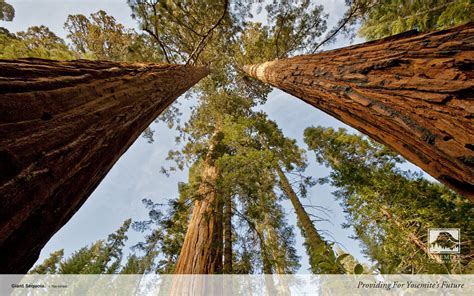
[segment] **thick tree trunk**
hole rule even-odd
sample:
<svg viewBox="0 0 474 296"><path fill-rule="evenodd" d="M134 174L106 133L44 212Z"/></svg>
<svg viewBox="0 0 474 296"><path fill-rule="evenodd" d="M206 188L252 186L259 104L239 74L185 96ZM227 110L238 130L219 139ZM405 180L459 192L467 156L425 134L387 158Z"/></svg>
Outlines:
<svg viewBox="0 0 474 296"><path fill-rule="evenodd" d="M191 218L188 224L187 230L174 272L175 276L173 277L170 295L201 295L214 294L222 292L223 288L218 281L201 276L193 277L185 276L193 274L218 274L222 272L223 246L223 203L218 194L217 185L217 180L219 175L219 171L214 162L214 156L216 143L212 143L219 131L216 130L210 145L208 154L202 165L201 172L201 179L198 191L199 196L194 203Z"/></svg>
<svg viewBox="0 0 474 296"><path fill-rule="evenodd" d="M38 258L41 249L56 231L60 229L82 205L113 165L147 126L174 100L208 73L204 68L151 64L135 64L78 60L63 62L36 59L0 60L0 273L25 273Z"/></svg>
<svg viewBox="0 0 474 296"><path fill-rule="evenodd" d="M232 265L232 195L227 195L224 206L224 259L223 274L231 274L233 270Z"/></svg>
<svg viewBox="0 0 474 296"><path fill-rule="evenodd" d="M223 241L222 201L218 195L217 188L217 180L219 172L213 161L213 156L215 143L212 143L207 156L203 163L200 186L198 190L199 197L194 203L192 214L178 260L175 270L175 274L214 274L222 272Z"/></svg>
<svg viewBox="0 0 474 296"><path fill-rule="evenodd" d="M473 72L474 27L472 23L451 29L426 34L406 33L376 41L312 55L306 55L243 67L249 75L283 90L299 98L390 147L431 175L454 190L474 200L474 103L473 96L474 90Z"/></svg>

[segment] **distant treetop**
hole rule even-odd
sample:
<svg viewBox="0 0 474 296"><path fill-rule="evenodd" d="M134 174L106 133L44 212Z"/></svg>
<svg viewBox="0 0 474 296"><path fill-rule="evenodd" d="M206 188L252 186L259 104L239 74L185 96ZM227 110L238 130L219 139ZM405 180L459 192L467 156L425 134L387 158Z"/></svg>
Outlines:
<svg viewBox="0 0 474 296"><path fill-rule="evenodd" d="M4 1L6 0L0 0L0 20L5 21L12 21L15 15L15 11L12 5L9 4Z"/></svg>

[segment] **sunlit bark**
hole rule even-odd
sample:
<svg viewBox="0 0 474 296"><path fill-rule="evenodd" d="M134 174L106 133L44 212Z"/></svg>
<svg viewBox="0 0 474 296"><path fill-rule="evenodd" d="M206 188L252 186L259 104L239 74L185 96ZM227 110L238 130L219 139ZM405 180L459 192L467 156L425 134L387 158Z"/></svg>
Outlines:
<svg viewBox="0 0 474 296"><path fill-rule="evenodd" d="M351 126L374 139L388 146L437 179L459 193L474 200L474 123L473 39L474 25L471 23L451 29L424 34L409 32L380 40L312 55L306 55L243 67L249 75L283 90L295 96Z"/></svg>

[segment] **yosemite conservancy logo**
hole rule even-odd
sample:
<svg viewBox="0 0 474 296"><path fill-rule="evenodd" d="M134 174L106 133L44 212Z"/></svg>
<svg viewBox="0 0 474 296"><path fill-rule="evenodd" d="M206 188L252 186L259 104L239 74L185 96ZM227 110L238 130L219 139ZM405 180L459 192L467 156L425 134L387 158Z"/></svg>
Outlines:
<svg viewBox="0 0 474 296"><path fill-rule="evenodd" d="M460 253L460 228L439 228L437 229L429 229L428 234L428 238L429 252L436 254L456 254Z"/></svg>

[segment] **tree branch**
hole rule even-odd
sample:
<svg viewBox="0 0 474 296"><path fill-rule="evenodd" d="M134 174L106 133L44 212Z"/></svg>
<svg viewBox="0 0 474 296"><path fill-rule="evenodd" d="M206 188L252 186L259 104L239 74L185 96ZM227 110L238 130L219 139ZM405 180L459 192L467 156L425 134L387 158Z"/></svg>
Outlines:
<svg viewBox="0 0 474 296"><path fill-rule="evenodd" d="M204 47L205 43L204 43L209 35L211 34L214 29L218 27L224 18L227 13L228 5L229 0L225 0L224 3L224 9L223 13L217 22L206 32L201 40L189 57L185 65L188 65L195 55L197 55L196 56L193 63L195 64L198 59L198 58Z"/></svg>
<svg viewBox="0 0 474 296"><path fill-rule="evenodd" d="M358 3L357 5L353 7L351 5L351 9L349 14L342 22L337 29L333 30L332 34L331 34L314 48L311 53L313 54L323 45L329 41L341 31L349 22L356 14L361 8L361 7ZM366 8L368 10L374 6L376 5L377 1L373 1L375 2L370 6Z"/></svg>
<svg viewBox="0 0 474 296"><path fill-rule="evenodd" d="M314 48L311 52L313 54L323 45L329 41L335 36L339 33L339 31L343 29L350 20L351 20L355 13L357 9L352 9L351 7L351 10L349 14L343 21L336 30L333 30L332 34L331 34L327 37Z"/></svg>
<svg viewBox="0 0 474 296"><path fill-rule="evenodd" d="M164 55L167 62L167 63L171 63L164 45L158 36L154 32L147 28L143 28L143 30L152 36L158 43Z"/></svg>

